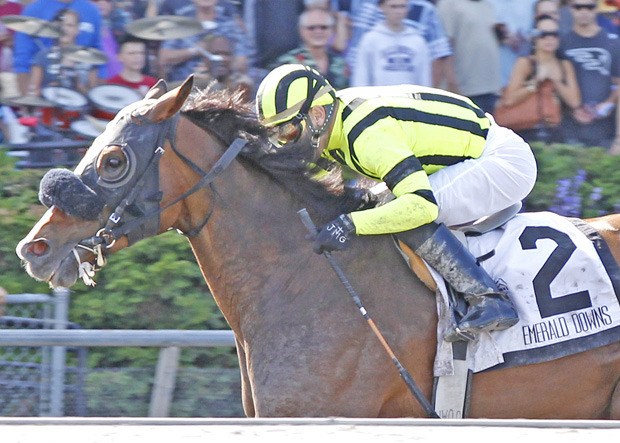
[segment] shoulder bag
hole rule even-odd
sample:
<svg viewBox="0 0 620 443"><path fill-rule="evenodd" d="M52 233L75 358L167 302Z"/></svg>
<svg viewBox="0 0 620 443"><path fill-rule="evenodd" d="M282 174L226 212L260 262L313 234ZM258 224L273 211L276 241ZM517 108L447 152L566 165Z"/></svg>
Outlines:
<svg viewBox="0 0 620 443"><path fill-rule="evenodd" d="M561 104L555 93L555 88L553 82L548 79L538 83L535 92L529 95L521 101L510 106L503 105L505 101L503 95L495 109L493 115L497 123L502 126L515 130L522 130L531 129L539 127L555 127L559 125L561 121Z"/></svg>

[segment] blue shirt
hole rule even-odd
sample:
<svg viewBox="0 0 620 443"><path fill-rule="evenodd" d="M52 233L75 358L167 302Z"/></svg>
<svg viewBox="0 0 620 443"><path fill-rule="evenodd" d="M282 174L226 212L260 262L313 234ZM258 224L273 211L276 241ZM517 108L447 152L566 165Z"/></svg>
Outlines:
<svg viewBox="0 0 620 443"><path fill-rule="evenodd" d="M60 10L67 8L75 11L79 14L80 22L79 27L80 31L76 39L77 45L101 49L101 31L102 19L99 11L95 5L88 0L75 0L67 2L56 0L36 0L24 8L22 15L29 16L51 21ZM41 49L37 41L48 49L52 46L54 39L34 37L17 31L14 37L14 45L13 68L16 73L23 73L30 72L31 64L34 57Z"/></svg>

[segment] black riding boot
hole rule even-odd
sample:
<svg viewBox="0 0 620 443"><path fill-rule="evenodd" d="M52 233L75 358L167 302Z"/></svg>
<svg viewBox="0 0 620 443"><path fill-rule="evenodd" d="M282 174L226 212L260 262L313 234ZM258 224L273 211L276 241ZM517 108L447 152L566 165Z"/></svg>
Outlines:
<svg viewBox="0 0 620 443"><path fill-rule="evenodd" d="M473 256L444 224L431 223L412 230L397 234L397 237L409 246L444 278L458 293L462 294L468 305L467 312L458 323L455 330L446 332L445 340L450 341L462 340L483 331L503 330L512 326L518 322L518 315L507 295L501 292L494 281L476 261Z"/></svg>

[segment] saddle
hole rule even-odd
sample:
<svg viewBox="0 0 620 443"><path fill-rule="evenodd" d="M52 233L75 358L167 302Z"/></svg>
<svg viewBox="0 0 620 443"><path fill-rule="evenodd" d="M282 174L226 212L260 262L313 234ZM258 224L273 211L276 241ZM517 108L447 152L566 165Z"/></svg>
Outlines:
<svg viewBox="0 0 620 443"><path fill-rule="evenodd" d="M462 242L464 236L475 236L483 234L492 230L504 224L513 217L522 209L522 202L518 202L490 216L483 217L470 223L457 226L449 227ZM437 292L437 284L428 268L424 262L411 248L401 241L393 237L396 246L410 268L423 283L433 292Z"/></svg>
<svg viewBox="0 0 620 443"><path fill-rule="evenodd" d="M437 296L438 317L437 350L434 367L435 383L433 394L434 406L441 417L467 417L466 393L471 375L480 371L540 363L605 345L620 340L620 269L603 239L583 222L569 219L547 212L517 214L521 205L516 205L466 226L452 227L453 231L466 246L500 287L508 292L519 314L519 324L506 330L479 334L473 342L448 343L441 339L452 318L460 313L462 308L439 274L428 267L409 247L397 241L396 246L414 272Z"/></svg>

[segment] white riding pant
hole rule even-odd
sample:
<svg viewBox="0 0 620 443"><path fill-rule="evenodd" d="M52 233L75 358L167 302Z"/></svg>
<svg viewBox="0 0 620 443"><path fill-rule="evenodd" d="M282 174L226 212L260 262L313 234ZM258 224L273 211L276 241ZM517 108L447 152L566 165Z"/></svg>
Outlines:
<svg viewBox="0 0 620 443"><path fill-rule="evenodd" d="M439 215L436 221L451 226L472 222L481 217L493 214L525 198L533 188L537 174L537 165L532 151L528 143L511 130L497 125L488 113L492 123L489 129L484 150L478 159L470 159L442 169L428 176L439 208Z"/></svg>

